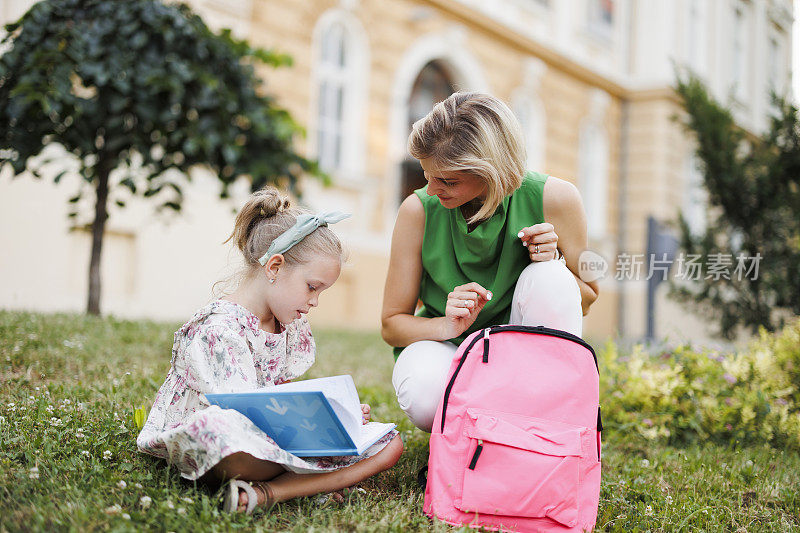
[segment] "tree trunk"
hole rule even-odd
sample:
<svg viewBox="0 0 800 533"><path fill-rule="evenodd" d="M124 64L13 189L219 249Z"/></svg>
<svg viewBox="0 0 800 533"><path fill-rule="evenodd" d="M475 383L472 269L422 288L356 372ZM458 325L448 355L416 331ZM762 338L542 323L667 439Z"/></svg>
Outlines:
<svg viewBox="0 0 800 533"><path fill-rule="evenodd" d="M93 315L100 315L101 279L100 271L102 247L105 227L108 216L107 206L108 192L108 184L110 169L109 160L101 158L97 166L97 179L95 216L92 226L92 246L89 270L89 288L87 308L87 313Z"/></svg>

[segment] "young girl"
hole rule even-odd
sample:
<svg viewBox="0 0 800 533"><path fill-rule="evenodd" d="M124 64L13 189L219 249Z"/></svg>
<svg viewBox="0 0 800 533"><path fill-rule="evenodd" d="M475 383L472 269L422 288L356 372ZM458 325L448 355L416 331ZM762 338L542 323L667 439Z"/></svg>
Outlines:
<svg viewBox="0 0 800 533"><path fill-rule="evenodd" d="M179 469L183 478L218 483L228 481L225 510L252 512L257 505L268 507L295 497L343 489L393 466L402 452L402 442L394 430L360 456L301 458L286 452L241 413L208 404L204 393L237 392L280 384L301 376L315 361L315 345L305 314L318 303L319 294L333 284L341 273L342 245L327 224L340 220L342 216L305 214L289 206L289 201L270 186L252 195L237 217L231 237L243 254L248 268L242 282L233 293L202 308L175 333L170 370L157 395L146 424L136 440L140 451L163 458ZM365 421L369 419L369 406L362 405Z"/></svg>

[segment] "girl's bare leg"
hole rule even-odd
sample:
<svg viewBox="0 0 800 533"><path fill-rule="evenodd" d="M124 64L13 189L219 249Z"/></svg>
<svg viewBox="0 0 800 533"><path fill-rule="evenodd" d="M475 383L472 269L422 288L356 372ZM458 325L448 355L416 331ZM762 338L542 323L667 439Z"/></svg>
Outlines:
<svg viewBox="0 0 800 533"><path fill-rule="evenodd" d="M271 504L303 496L308 496L323 492L332 492L351 486L391 467L397 462L403 450L401 438L397 436L376 455L339 470L316 474L298 474L287 471L278 464L261 460L242 452L230 455L217 464L212 470L214 477L222 481L233 478L263 483L253 483L255 488L262 484L267 486L257 490L260 506L265 503L267 493L271 493ZM239 502L239 510L245 510L248 501L246 493L241 492Z"/></svg>

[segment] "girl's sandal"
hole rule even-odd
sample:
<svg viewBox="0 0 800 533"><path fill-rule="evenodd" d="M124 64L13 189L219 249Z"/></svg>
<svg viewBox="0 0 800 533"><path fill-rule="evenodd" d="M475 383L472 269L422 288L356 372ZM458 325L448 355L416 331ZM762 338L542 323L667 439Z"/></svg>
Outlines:
<svg viewBox="0 0 800 533"><path fill-rule="evenodd" d="M251 514L258 505L258 495L254 486L249 482L242 481L237 479L231 479L228 485L224 502L223 509L227 512L233 513L238 512L240 490L244 490L248 497L248 502L245 511L246 514ZM261 482L256 485L264 496L264 502L263 507L268 510L272 508L276 502L272 488L266 482Z"/></svg>

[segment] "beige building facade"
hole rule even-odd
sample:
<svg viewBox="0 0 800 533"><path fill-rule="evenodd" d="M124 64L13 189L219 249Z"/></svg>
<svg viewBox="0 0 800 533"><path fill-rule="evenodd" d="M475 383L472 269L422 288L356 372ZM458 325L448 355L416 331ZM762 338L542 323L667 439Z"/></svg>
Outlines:
<svg viewBox="0 0 800 533"><path fill-rule="evenodd" d="M190 3L213 28L228 27L257 46L277 49L294 57L293 67L263 71L266 87L308 132L298 146L333 175L333 188L306 180L304 202L316 209L338 208L355 214L337 226L351 253L339 282L325 293L311 320L317 325L377 330L395 213L405 194L421 184L418 167L404 151L410 124L453 90L485 90L507 101L520 119L526 135L530 168L572 181L582 193L589 224L590 248L608 260L610 272L600 283L601 295L584 321L584 334L595 339L608 336L643 337L646 323L646 281L613 279L618 253L645 253L648 216L668 222L682 210L692 223L702 226L705 209L690 140L673 118L680 108L671 86L674 81L673 63L698 71L717 96L733 105L739 122L756 133L766 126L768 82L782 89L789 84L792 9L790 1L501 0L319 0L195 0ZM198 170L188 190L183 217L159 218L145 202L135 202L124 210L112 210L103 262L103 310L124 316L182 320L211 297L211 284L232 274L237 269L237 254L221 244L232 228L233 211L247 196L244 182L229 201L219 201L213 177ZM80 310L84 306L89 237L67 227L66 202L78 179L56 186L26 178L14 179L4 172L0 174L0 245L7 255L0 261L0 307L46 310ZM708 335L704 322L666 299L662 283L656 307L656 335L698 340ZM10 21L30 2L11 1L0 15Z"/></svg>

